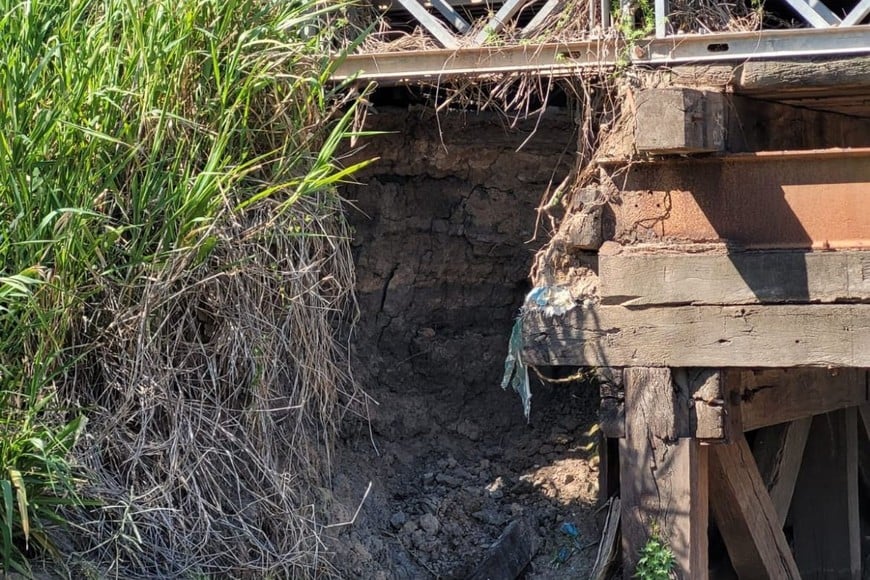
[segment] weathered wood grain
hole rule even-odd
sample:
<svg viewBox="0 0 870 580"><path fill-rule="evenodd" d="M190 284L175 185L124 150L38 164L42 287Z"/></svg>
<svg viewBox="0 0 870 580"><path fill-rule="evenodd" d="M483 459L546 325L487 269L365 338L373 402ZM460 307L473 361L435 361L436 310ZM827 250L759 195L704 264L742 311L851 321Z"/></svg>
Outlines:
<svg viewBox="0 0 870 580"><path fill-rule="evenodd" d="M706 253L695 253L692 246L677 246L665 254L642 249L616 248L609 243L599 256L600 291L602 303L635 306L690 304L739 304L816 302L823 303L870 301L870 251L839 252L765 251L728 253L721 247Z"/></svg>
<svg viewBox="0 0 870 580"><path fill-rule="evenodd" d="M785 524L793 495L812 421L811 416L802 419L765 428L757 432L753 445L753 452L758 468L771 499L781 526Z"/></svg>
<svg viewBox="0 0 870 580"><path fill-rule="evenodd" d="M618 496L610 499L607 505L608 509L594 565L592 571L589 576L590 580L605 580L610 577L610 571L617 559L620 517L620 499Z"/></svg>
<svg viewBox="0 0 870 580"><path fill-rule="evenodd" d="M852 305L688 306L634 310L620 306L578 306L561 316L548 318L539 311L528 311L524 317L524 361L536 365L711 367L870 367L870 304Z"/></svg>
<svg viewBox="0 0 870 580"><path fill-rule="evenodd" d="M728 87L739 94L766 95L781 97L784 91L791 91L798 94L821 90L828 94L854 87L866 87L870 82L870 56L856 56L848 58L818 58L810 60L750 60L742 64L720 63L705 65L682 65L651 73L651 77L666 77L656 82L655 78L646 83L661 86Z"/></svg>
<svg viewBox="0 0 870 580"><path fill-rule="evenodd" d="M680 396L687 398L688 424L680 432L680 437L692 437L708 443L726 443L730 441L734 433L742 433L734 412L733 398L728 391L728 384L724 373L717 369L673 368L674 389ZM739 399L736 399L736 407L739 408Z"/></svg>
<svg viewBox="0 0 870 580"><path fill-rule="evenodd" d="M799 579L800 575L773 505L768 494L745 437L738 435L734 444L710 447L710 495L713 517L724 540L733 566L739 577L748 579L753 578Z"/></svg>
<svg viewBox="0 0 870 580"><path fill-rule="evenodd" d="M747 431L862 404L868 403L868 386L870 382L867 370L851 368L833 370L817 368L789 369L744 369L730 371L739 377L743 429Z"/></svg>
<svg viewBox="0 0 870 580"><path fill-rule="evenodd" d="M724 97L722 93L684 88L670 88L666 89L648 89L640 92L636 97L637 110L635 117L635 145L638 152L662 155L720 151L724 149L726 124L725 117Z"/></svg>
<svg viewBox="0 0 870 580"><path fill-rule="evenodd" d="M625 578L631 578L634 573L639 553L652 533L659 533L672 549L676 558L676 573L678 578L703 580L708 577L707 546L708 508L707 479L707 447L702 447L697 440L678 438L678 408L680 404L674 392L671 374L667 368L631 368L624 371L626 399L626 437L620 440L620 475L624 569Z"/></svg>
<svg viewBox="0 0 870 580"><path fill-rule="evenodd" d="M857 439L857 410L853 408L814 417L791 509L791 519L794 535L795 556L803 578L831 578L860 579L860 528L858 504Z"/></svg>
<svg viewBox="0 0 870 580"><path fill-rule="evenodd" d="M604 382L600 386L600 397L599 420L600 427L604 435L609 438L622 438L625 434L625 425L624 392L623 386Z"/></svg>

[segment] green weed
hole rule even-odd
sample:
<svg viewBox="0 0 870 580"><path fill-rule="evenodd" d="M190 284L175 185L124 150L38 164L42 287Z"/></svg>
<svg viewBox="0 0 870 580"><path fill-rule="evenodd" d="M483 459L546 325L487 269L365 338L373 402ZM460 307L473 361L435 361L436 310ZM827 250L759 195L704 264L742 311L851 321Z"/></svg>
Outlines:
<svg viewBox="0 0 870 580"><path fill-rule="evenodd" d="M329 442L334 409L346 376L334 335L352 285L346 228L335 187L367 162L343 166L335 160L345 139L353 133L354 108L343 87L327 83L334 63L327 56L344 3L313 0L0 0L0 299L0 469L2 552L5 569L25 569L24 555L36 547L58 557L49 536L66 532L77 550L114 575L160 577L198 568L210 573L310 576L322 548L308 519L287 515L308 504L307 490L318 484L320 445ZM292 401L298 416L281 418L284 431L254 406L270 406L270 396ZM73 448L86 414L90 418L87 447ZM290 438L295 442L278 460L277 447ZM282 516L287 528L271 529Z"/></svg>
<svg viewBox="0 0 870 580"><path fill-rule="evenodd" d="M653 534L641 550L634 577L644 580L670 580L675 564L675 556L670 548L657 534Z"/></svg>

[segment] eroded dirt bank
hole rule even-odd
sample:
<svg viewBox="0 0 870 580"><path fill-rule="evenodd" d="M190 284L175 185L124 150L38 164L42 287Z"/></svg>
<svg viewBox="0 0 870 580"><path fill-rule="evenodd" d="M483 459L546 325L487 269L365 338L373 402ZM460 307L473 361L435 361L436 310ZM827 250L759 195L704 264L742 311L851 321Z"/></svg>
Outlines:
<svg viewBox="0 0 870 580"><path fill-rule="evenodd" d="M361 317L354 342L356 375L378 405L371 404L371 435L363 421L346 430L334 465L337 500L354 508L370 480L374 484L355 525L340 533L335 563L346 577L415 578L460 576L514 519L526 519L541 545L530 578L584 577L594 555L597 534L591 513L597 498L597 471L588 431L596 415L596 389L581 383L534 386L531 420L527 424L517 395L499 389L511 324L527 290L531 259L541 241L534 242L537 206L549 182L559 182L571 165L575 129L565 110L549 111L523 150L515 150L530 136L535 120L510 130L496 114L442 114L440 120L421 110L382 109L370 116L367 128L393 133L370 138L362 155L381 158L358 178L362 184L346 187L343 194L359 208L352 215ZM559 529L563 522L573 522L580 531L576 540ZM544 223L537 240L547 239Z"/></svg>

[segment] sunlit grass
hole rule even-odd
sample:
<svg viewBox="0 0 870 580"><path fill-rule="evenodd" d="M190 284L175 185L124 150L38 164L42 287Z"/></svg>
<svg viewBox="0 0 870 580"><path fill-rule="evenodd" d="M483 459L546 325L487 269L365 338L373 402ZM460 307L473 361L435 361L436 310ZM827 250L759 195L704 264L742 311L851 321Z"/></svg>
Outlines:
<svg viewBox="0 0 870 580"><path fill-rule="evenodd" d="M339 168L334 157L353 120L339 88L328 86L330 27L343 8L341 2L248 0L0 0L0 402L4 406L0 435L3 558L6 568L27 566L22 555L34 545L55 552L41 526L63 522L53 504L75 502L78 472L70 451L85 416L99 419L83 457L91 475L135 491L137 453L146 453L149 423L135 413L165 421L161 433L168 439L187 425L175 424L148 407L165 403L160 393L191 399L189 369L167 374L165 368L147 369L157 351L180 367L193 362L170 360L181 346L162 342L165 328L182 330L190 317L206 317L219 329L245 314L194 310L191 301L209 302L213 281L245 274L246 262L275 265L269 297L251 305L250 320L266 320L262 327L299 341L269 350L242 342L233 346L240 365L275 366L282 356L290 360L265 391L271 394L299 381L300 368L323 365L304 379L316 395L296 420L300 424L328 424L342 378L340 351L329 346L351 283L340 204L332 188L358 167ZM244 561L274 573L296 569L297 561L240 554L211 554L208 535L197 537L201 550L167 572L200 565L203 571L224 570ZM144 575L176 547L160 547L168 551L138 558L117 548L112 566ZM225 354L206 337L184 337L203 351L196 365L224 364ZM273 318L293 309L258 311L283 295L304 303L291 324ZM219 390L231 379L235 388L257 388L214 370L195 388ZM99 568L108 564L101 537L77 548ZM165 373L148 392L156 398L129 403L143 394L141 381ZM234 399L242 410L260 400L250 392ZM131 429L111 441L110 418ZM122 458L110 444L125 444L132 457ZM273 427L258 425L257 434L271 437ZM321 279L339 287L318 292ZM148 548L141 534L131 534L142 550ZM310 570L312 559L300 558L300 569ZM212 397L209 405L227 404L223 397ZM316 249L298 245L319 238ZM312 397L292 391L293 397L305 401ZM179 508L167 498L166 513ZM244 425L244 416L226 419ZM135 505L137 499L112 497Z"/></svg>

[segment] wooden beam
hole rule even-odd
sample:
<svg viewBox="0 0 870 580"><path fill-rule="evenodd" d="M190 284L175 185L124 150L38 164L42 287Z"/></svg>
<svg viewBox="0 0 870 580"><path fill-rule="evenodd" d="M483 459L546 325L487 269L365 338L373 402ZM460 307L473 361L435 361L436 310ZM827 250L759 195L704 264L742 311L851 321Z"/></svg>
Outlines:
<svg viewBox="0 0 870 580"><path fill-rule="evenodd" d="M719 367L781 367L804 366L840 367L870 367L870 304L842 305L687 306L633 310L620 306L594 306L578 305L561 316L549 317L539 310L528 310L524 316L524 361L534 365Z"/></svg>
<svg viewBox="0 0 870 580"><path fill-rule="evenodd" d="M727 378L724 373L717 369L682 368L673 370L674 391L687 400L689 417L688 423L680 432L680 437L692 437L707 443L728 443L735 433L742 433L739 417L734 411L740 407L739 398L733 397L729 391Z"/></svg>
<svg viewBox="0 0 870 580"><path fill-rule="evenodd" d="M760 578L799 579L800 575L776 514L745 437L738 435L734 444L710 447L710 494L713 517L724 540L733 566L739 577L749 579Z"/></svg>
<svg viewBox="0 0 870 580"><path fill-rule="evenodd" d="M430 13L416 0L397 0L434 38L443 48L452 49L458 48L458 44L457 40L451 32L436 18Z"/></svg>
<svg viewBox="0 0 870 580"><path fill-rule="evenodd" d="M838 578L859 579L861 569L860 528L858 504L857 437L857 410L853 408L814 417L795 493L791 513L795 552L798 565L805 578Z"/></svg>
<svg viewBox="0 0 870 580"><path fill-rule="evenodd" d="M676 434L677 438L695 438L709 444L730 442L732 435L743 431L740 415L740 403L739 383L731 378L735 373L724 373L716 369L679 368L672 371L673 379L672 392ZM619 372L619 382L603 378L600 387L600 427L607 438L621 438L625 436L625 392ZM618 369L610 369L606 375L615 376Z"/></svg>
<svg viewBox="0 0 870 580"><path fill-rule="evenodd" d="M743 429L747 431L867 403L868 399L868 370L850 368L833 370L825 369L793 368L789 369L748 369L732 370L740 384L741 410Z"/></svg>
<svg viewBox="0 0 870 580"><path fill-rule="evenodd" d="M725 118L724 97L721 93L684 88L645 89L636 96L635 133L635 145L638 152L657 155L680 154L723 151L725 142Z"/></svg>
<svg viewBox="0 0 870 580"><path fill-rule="evenodd" d="M708 508L707 481L707 449L695 440L677 438L680 403L674 393L670 370L662 368L631 368L624 371L626 395L626 437L620 441L620 473L624 570L626 579L634 574L639 552L653 533L658 533L673 551L676 558L677 578L705 580L708 576L707 545Z"/></svg>
<svg viewBox="0 0 870 580"><path fill-rule="evenodd" d="M865 87L870 80L870 56L851 56L833 55L826 58L802 59L773 58L764 60L752 60L741 63L704 63L679 66L664 70L654 70L646 73L646 84L681 86L701 86L719 88L728 88L738 94L781 98L789 96L814 95L833 95L852 88Z"/></svg>
<svg viewBox="0 0 870 580"><path fill-rule="evenodd" d="M602 382L599 387L600 395L599 421L600 427L604 435L609 438L621 438L625 436L625 424L624 391L622 384L618 384L607 382Z"/></svg>
<svg viewBox="0 0 870 580"><path fill-rule="evenodd" d="M768 491L781 527L784 525L788 514L812 421L811 416L802 419L765 428L757 432L753 445L753 452L763 481Z"/></svg>
<svg viewBox="0 0 870 580"><path fill-rule="evenodd" d="M815 252L791 251L730 252L722 245L687 245L623 247L613 243L606 243L599 254L599 276L602 303L635 306L695 304L746 304L794 302L824 303L870 301L870 251Z"/></svg>

